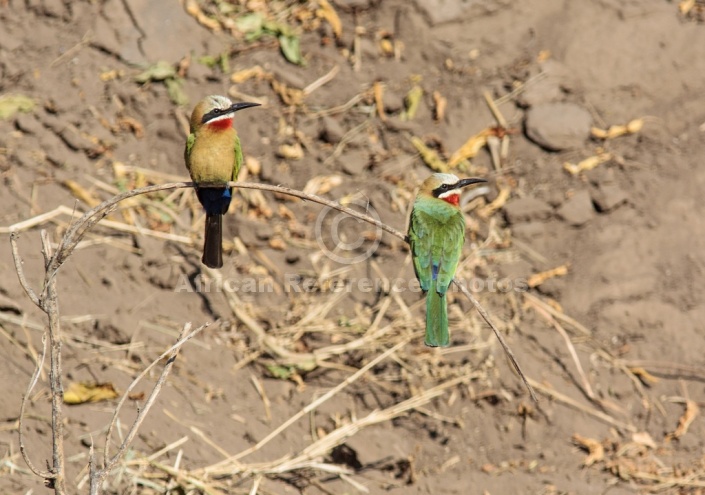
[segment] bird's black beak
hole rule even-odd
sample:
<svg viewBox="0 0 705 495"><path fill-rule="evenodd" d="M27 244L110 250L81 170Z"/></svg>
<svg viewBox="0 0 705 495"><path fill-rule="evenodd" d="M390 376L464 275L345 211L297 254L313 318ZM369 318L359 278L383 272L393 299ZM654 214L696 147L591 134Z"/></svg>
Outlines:
<svg viewBox="0 0 705 495"><path fill-rule="evenodd" d="M453 187L453 189L459 189L467 186L470 185L478 183L485 183L488 181L487 180L479 178L466 178L458 181Z"/></svg>
<svg viewBox="0 0 705 495"><path fill-rule="evenodd" d="M248 102L241 102L239 103L235 103L228 109L228 113L234 113L240 110L261 105L260 103Z"/></svg>

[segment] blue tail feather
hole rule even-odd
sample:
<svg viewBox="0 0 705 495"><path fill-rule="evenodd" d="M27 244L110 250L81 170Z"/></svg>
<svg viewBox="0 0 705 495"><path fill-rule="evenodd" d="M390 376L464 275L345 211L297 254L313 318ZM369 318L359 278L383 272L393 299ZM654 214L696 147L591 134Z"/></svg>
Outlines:
<svg viewBox="0 0 705 495"><path fill-rule="evenodd" d="M197 188L197 196L200 202L203 206L207 214L214 215L225 214L229 207L232 197L231 188Z"/></svg>

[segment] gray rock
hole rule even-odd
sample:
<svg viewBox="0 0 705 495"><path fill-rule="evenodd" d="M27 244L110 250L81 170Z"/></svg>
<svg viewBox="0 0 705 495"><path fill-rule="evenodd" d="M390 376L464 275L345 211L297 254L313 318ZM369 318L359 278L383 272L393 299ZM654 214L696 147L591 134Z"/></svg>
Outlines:
<svg viewBox="0 0 705 495"><path fill-rule="evenodd" d="M147 61L139 45L142 35L133 23L121 0L107 0L102 6L102 15L95 16L92 31L95 37L91 42L98 47L116 55L127 62L144 65Z"/></svg>
<svg viewBox="0 0 705 495"><path fill-rule="evenodd" d="M399 112L403 109L403 97L400 97L399 95L392 92L387 88L383 94L382 100L384 108L386 112L391 114L395 114Z"/></svg>
<svg viewBox="0 0 705 495"><path fill-rule="evenodd" d="M529 138L540 146L548 150L557 151L581 147L589 136L592 123L592 117L588 111L572 103L545 103L531 108L526 114L526 133Z"/></svg>
<svg viewBox="0 0 705 495"><path fill-rule="evenodd" d="M37 134L41 133L44 129L42 125L33 114L28 114L20 113L16 116L15 123L16 127L21 131L28 134Z"/></svg>
<svg viewBox="0 0 705 495"><path fill-rule="evenodd" d="M531 197L526 197L513 200L507 203L504 207L504 212L508 223L513 224L535 220L543 220L550 217L552 210L550 205L538 199Z"/></svg>
<svg viewBox="0 0 705 495"><path fill-rule="evenodd" d="M582 190L577 192L560 207L557 211L558 215L566 222L573 226L580 226L586 223L595 216L595 210L588 190Z"/></svg>
<svg viewBox="0 0 705 495"><path fill-rule="evenodd" d="M599 212L607 212L626 202L628 199L627 193L620 188L615 184L602 184L592 193L592 198Z"/></svg>
<svg viewBox="0 0 705 495"><path fill-rule="evenodd" d="M345 131L341 125L336 119L329 117L325 117L321 119L321 129L319 135L326 142L332 144L336 144L341 141L345 133Z"/></svg>
<svg viewBox="0 0 705 495"><path fill-rule="evenodd" d="M195 30L202 29L186 11L177 4L173 4L169 2L157 2L149 0L125 0L125 4L129 6L132 16L139 24L138 28L143 34L140 45L142 52L150 62L165 60L171 62L175 62L187 54L188 49L184 45L183 40L191 39Z"/></svg>
<svg viewBox="0 0 705 495"><path fill-rule="evenodd" d="M369 165L369 157L367 153L361 150L348 153L341 159L343 171L352 176L363 174Z"/></svg>
<svg viewBox="0 0 705 495"><path fill-rule="evenodd" d="M471 11L482 11L486 12L495 10L501 6L501 2L497 0L418 0L414 0L416 5L427 17L431 25L435 25L454 21L458 21L460 18L471 15Z"/></svg>
<svg viewBox="0 0 705 495"><path fill-rule="evenodd" d="M526 88L520 96L519 99L521 105L528 107L534 107L543 104L558 101L562 96L561 88L557 80L549 77L545 77L532 84L527 84Z"/></svg>
<svg viewBox="0 0 705 495"><path fill-rule="evenodd" d="M334 4L344 10L363 10L371 7L372 0L334 0Z"/></svg>

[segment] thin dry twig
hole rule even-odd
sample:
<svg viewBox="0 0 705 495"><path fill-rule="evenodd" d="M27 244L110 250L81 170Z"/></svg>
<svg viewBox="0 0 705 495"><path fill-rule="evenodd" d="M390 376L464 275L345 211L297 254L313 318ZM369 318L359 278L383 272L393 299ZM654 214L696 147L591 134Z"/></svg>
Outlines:
<svg viewBox="0 0 705 495"><path fill-rule="evenodd" d="M24 415L27 400L36 384L43 368L47 349L46 341L47 343L46 332L42 337L42 341L43 347L41 357L38 361L33 375L28 386L25 394L22 399L20 409L18 421L19 441L20 452L23 458L33 473L39 477L46 479L54 479L54 473L47 471L43 471L35 467L26 451L26 447L24 443L24 432L23 425L25 414Z"/></svg>
<svg viewBox="0 0 705 495"><path fill-rule="evenodd" d="M470 301L481 316L490 327L494 333L503 348L504 351L529 392L532 399L538 403L538 399L532 387L512 351L499 330L490 319L489 315L484 308L464 285L456 279L452 280L461 290Z"/></svg>
<svg viewBox="0 0 705 495"><path fill-rule="evenodd" d="M128 387L116 406L107 431L103 462L105 466L100 470L104 473L97 480L105 476L120 458L133 439L145 417L155 400L170 371L177 354L183 345L209 325L203 325L190 332L191 323L186 323L183 328L175 344L165 351L139 374ZM165 366L147 400L140 410L125 438L115 454L110 458L109 450L112 433L123 405L139 382L163 359L167 359Z"/></svg>
<svg viewBox="0 0 705 495"><path fill-rule="evenodd" d="M212 467L215 468L220 465L229 464L257 451L302 417L312 411L338 393L343 389L357 380L373 367L408 343L408 339L405 339L372 360L355 373L316 400L309 404L278 427L263 439L253 446L239 453L224 461Z"/></svg>
<svg viewBox="0 0 705 495"><path fill-rule="evenodd" d="M629 431L633 433L637 431L637 428L631 424L625 423L615 419L607 414L602 412L585 406L573 399L565 395L530 378L528 380L533 387L540 392L573 408L586 413L606 423L619 428Z"/></svg>

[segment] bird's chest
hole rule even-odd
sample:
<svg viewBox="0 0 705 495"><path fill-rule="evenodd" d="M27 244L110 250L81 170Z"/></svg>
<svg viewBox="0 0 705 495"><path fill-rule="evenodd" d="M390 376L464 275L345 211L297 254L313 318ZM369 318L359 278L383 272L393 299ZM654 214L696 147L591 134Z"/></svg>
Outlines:
<svg viewBox="0 0 705 495"><path fill-rule="evenodd" d="M463 221L462 215L455 209L443 204L435 204L431 206L427 206L421 210L423 213L423 219L431 228L438 229L442 229L448 226L457 224Z"/></svg>
<svg viewBox="0 0 705 495"><path fill-rule="evenodd" d="M195 182L204 183L217 183L235 180L236 155L235 150L235 136L234 131L225 130L200 136L197 137L191 150L189 160L191 177Z"/></svg>

